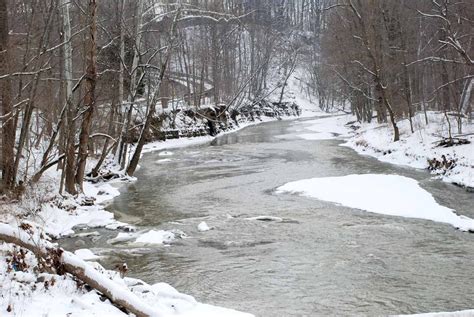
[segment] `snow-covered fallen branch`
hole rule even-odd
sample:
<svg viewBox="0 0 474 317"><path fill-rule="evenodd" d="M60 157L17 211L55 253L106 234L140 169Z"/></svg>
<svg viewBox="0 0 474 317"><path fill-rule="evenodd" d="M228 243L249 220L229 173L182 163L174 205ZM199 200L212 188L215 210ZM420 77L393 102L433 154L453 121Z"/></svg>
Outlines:
<svg viewBox="0 0 474 317"><path fill-rule="evenodd" d="M16 228L6 224L0 224L0 241L14 244L29 250L46 263L51 263L53 269L60 273L69 273L106 296L114 304L138 316L148 316L159 317L163 315L150 306L142 301L134 294L129 290L117 284L95 269L76 255L58 248L51 243L43 239L39 233L35 232L33 228L24 229Z"/></svg>

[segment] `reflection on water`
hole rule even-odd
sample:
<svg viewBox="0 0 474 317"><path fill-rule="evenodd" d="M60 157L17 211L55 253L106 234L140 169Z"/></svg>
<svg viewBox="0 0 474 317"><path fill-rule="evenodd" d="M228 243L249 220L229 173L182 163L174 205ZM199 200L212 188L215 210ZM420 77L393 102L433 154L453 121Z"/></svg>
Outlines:
<svg viewBox="0 0 474 317"><path fill-rule="evenodd" d="M393 166L359 155L347 148L338 146L339 141L305 141L293 135L300 126L287 122L273 122L245 129L237 133L225 135L207 145L175 150L169 161L155 163L162 158L156 154L147 154L141 163L142 167L137 174L139 181L121 189L122 193L110 207L124 221L151 228L184 230L189 236L168 247L158 246L133 249L129 246L111 245L106 242L114 233L102 230L102 237L92 244L88 238L64 242L80 247L94 246L96 250L110 256L102 262L111 268L118 260L127 262L132 276L142 278L152 283L160 281L168 282L182 292L191 294L201 301L247 311L260 316L371 315L466 309L473 307L471 286L474 281L474 235L456 231L451 226L417 219L408 219L372 214L294 195L274 195L273 189L287 182L312 177L337 176L358 173L377 173L398 174L417 179L423 187L434 195L438 202L468 216L474 217L474 196L454 186L430 179L427 172ZM260 215L280 217L285 221L262 221L245 219ZM197 225L203 220L216 229L198 233Z"/></svg>

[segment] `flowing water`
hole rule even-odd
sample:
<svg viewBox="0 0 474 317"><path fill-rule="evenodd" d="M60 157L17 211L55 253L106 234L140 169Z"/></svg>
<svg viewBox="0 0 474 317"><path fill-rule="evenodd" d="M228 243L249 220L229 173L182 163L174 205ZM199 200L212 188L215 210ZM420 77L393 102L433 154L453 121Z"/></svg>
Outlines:
<svg viewBox="0 0 474 317"><path fill-rule="evenodd" d="M338 140L308 141L295 137L302 125L299 121L280 121L258 125L220 137L209 144L173 150L173 155L165 156L155 153L145 155L137 173L138 181L120 188L122 193L109 207L123 221L134 224L141 229L180 229L189 236L168 246L143 246L134 248L129 245L112 245L106 242L117 233L103 230L102 237L63 242L92 248L96 252L110 256L101 262L108 267L123 260L129 264L130 276L141 278L150 283L165 282L203 302L245 311L261 316L381 315L466 309L474 307L474 235L458 231L451 226L424 220L393 217L369 213L291 194L274 194L275 188L287 182L307 178L366 173L397 174L417 179L422 187L432 193L438 202L470 217L474 217L474 195L454 186L432 179L427 172L388 164L356 154L353 150L341 146ZM279 216L283 221L261 221L245 219L254 216ZM199 233L197 226L202 220L215 229Z"/></svg>

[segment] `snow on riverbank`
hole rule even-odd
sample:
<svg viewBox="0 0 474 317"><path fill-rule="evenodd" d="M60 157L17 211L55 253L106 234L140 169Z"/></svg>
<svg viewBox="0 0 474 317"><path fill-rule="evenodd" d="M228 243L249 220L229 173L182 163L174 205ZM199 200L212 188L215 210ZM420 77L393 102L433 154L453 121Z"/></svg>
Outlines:
<svg viewBox="0 0 474 317"><path fill-rule="evenodd" d="M401 176L393 175L365 174L363 175L351 175L339 177L311 178L288 183L278 188L276 193L297 193L301 195L340 204L349 207L380 214L403 217L424 219L449 224L463 231L474 231L474 219L457 215L453 210L438 204L430 193L421 188L416 180Z"/></svg>
<svg viewBox="0 0 474 317"><path fill-rule="evenodd" d="M453 159L457 162L453 168L441 171L438 177L445 181L468 187L474 187L474 125L464 122L463 137L472 143L468 144L448 147L438 147L434 145L444 137L448 137L448 127L443 113L428 112L429 123L427 126L423 114L418 114L413 118L415 133L411 133L408 119L398 122L400 133L400 141L392 142L393 135L392 128L387 124L364 124L345 145L352 148L359 153L372 156L382 161L400 165L404 165L416 168L428 168L428 159L434 159L441 160L443 155L449 160ZM456 128L455 120L451 119L453 127L453 135Z"/></svg>

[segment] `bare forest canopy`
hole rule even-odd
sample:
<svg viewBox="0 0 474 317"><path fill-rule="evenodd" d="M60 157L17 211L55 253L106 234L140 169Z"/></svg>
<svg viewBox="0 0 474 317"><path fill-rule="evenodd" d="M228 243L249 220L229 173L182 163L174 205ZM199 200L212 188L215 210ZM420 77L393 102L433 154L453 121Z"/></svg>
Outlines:
<svg viewBox="0 0 474 317"><path fill-rule="evenodd" d="M40 180L47 170L56 169L62 172L60 190L76 195L82 191L85 176L93 177L99 173L106 159L114 161L129 176L135 172L143 146L153 131L160 131L163 114L212 109L201 113L209 122L220 121L273 95L280 95L278 102L282 104L286 83L294 71L305 80L302 90L316 97L322 110L331 111L348 105L359 121L388 121L393 128L395 142L399 137L397 120L413 117L419 111L436 110L444 112L448 122L455 121L462 132L461 119L472 113L474 5L472 1L430 0L186 0L0 0L0 57L1 189L9 192Z"/></svg>

